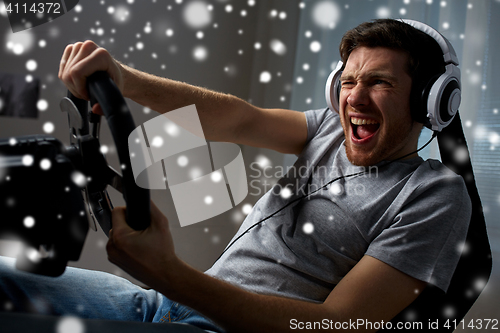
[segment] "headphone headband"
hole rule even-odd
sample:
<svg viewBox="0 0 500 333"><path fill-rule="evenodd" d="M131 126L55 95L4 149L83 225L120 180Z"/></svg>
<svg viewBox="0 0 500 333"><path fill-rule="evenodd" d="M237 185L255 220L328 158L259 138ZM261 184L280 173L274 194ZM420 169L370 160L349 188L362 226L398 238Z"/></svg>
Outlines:
<svg viewBox="0 0 500 333"><path fill-rule="evenodd" d="M453 63L453 64L458 66L459 64L458 58L454 49L450 42L438 32L438 31L431 27L418 21L407 19L400 19L400 21L409 25L417 29L418 30L423 32L431 37L437 42L441 49L443 53L443 57L445 64Z"/></svg>

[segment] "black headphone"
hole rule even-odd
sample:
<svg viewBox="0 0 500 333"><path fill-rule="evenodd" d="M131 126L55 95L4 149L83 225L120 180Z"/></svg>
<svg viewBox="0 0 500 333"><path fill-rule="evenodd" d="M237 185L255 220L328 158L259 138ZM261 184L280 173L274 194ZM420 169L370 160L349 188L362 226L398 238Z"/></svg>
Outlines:
<svg viewBox="0 0 500 333"><path fill-rule="evenodd" d="M440 75L435 77L427 84L422 92L422 100L423 110L418 110L421 114L413 116L416 121L423 122L425 126L434 131L440 132L443 128L450 124L458 110L461 100L461 90L459 62L454 49L450 42L436 30L429 26L415 20L401 19L401 22L408 24L431 37L436 41L442 50L445 66L445 72ZM325 95L328 107L335 112L339 113L339 101L341 84L340 79L344 66L341 60L330 74L326 83Z"/></svg>

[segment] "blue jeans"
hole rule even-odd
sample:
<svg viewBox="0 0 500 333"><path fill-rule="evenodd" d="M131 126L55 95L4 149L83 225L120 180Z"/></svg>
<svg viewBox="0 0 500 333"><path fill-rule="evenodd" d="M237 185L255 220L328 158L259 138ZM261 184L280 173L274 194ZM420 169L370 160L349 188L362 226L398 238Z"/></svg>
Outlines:
<svg viewBox="0 0 500 333"><path fill-rule="evenodd" d="M132 321L155 322L173 322L189 324L208 331L224 332L209 320L190 308L170 300L154 290L148 290L140 287L124 279L111 274L100 272L68 267L63 275L55 278L31 274L14 269L15 260L11 258L0 257L0 311L14 311L53 315L65 315L83 318Z"/></svg>

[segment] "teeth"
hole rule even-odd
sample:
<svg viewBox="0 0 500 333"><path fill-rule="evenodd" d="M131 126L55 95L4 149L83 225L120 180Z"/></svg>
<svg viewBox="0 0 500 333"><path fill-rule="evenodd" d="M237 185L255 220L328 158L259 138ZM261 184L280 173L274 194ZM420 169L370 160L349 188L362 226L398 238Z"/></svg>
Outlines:
<svg viewBox="0 0 500 333"><path fill-rule="evenodd" d="M377 124L379 123L374 120L351 117L351 123L353 123L355 125L364 125Z"/></svg>

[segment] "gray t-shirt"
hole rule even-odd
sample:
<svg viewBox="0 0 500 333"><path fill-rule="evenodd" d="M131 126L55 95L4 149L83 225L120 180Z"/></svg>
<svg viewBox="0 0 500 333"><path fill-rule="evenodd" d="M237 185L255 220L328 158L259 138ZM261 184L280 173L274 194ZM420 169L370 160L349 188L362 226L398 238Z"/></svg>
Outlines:
<svg viewBox="0 0 500 333"><path fill-rule="evenodd" d="M308 129L308 143L291 170L268 192L256 204L233 239L245 232L248 228L302 195L314 191L334 179L342 177L309 197L297 201L252 229L233 244L206 273L254 292L322 303L335 286L364 255L372 256L420 280L431 283L446 291L460 255L466 235L472 206L463 180L436 160L423 161L420 157L388 163L384 161L377 166L366 168L352 165L346 157L343 132L338 115L326 109L305 112ZM363 171L366 173L350 176Z"/></svg>

